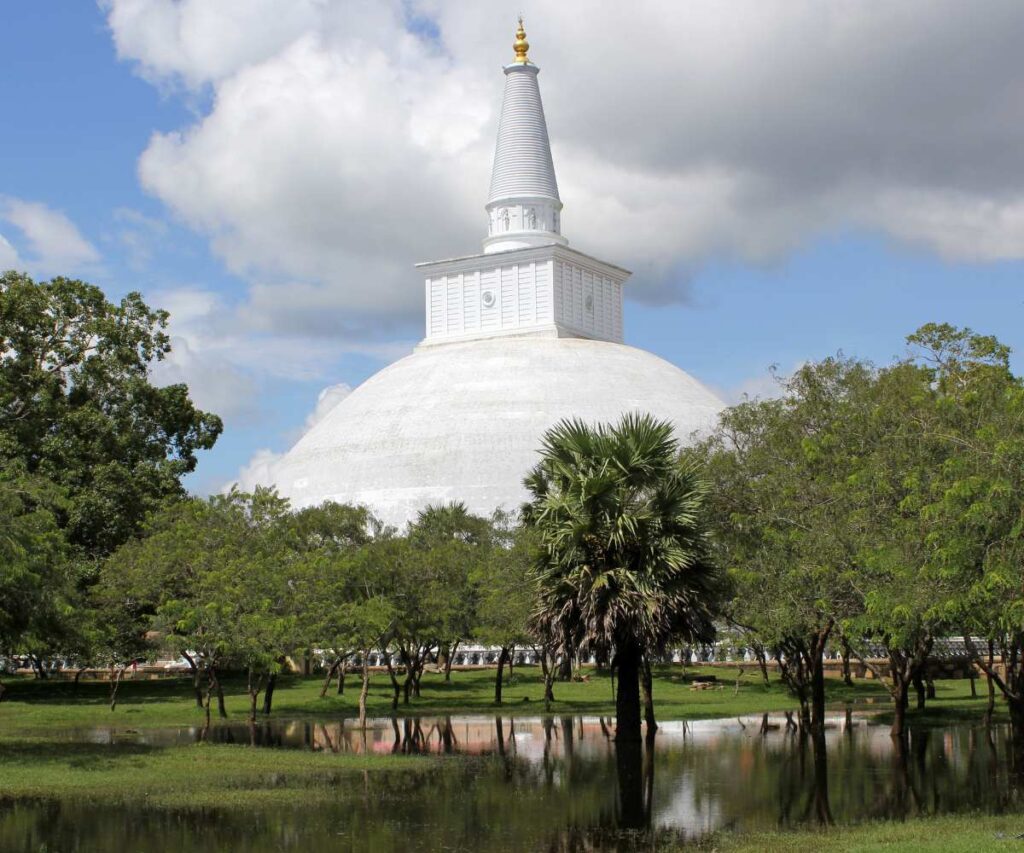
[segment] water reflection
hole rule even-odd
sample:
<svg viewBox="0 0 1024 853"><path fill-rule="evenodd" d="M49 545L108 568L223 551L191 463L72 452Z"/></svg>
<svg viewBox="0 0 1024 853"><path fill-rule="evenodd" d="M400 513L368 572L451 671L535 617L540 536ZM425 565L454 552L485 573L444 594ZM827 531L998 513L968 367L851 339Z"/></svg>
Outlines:
<svg viewBox="0 0 1024 853"><path fill-rule="evenodd" d="M784 715L764 715L736 720L662 723L654 743L615 744L613 720L600 717L524 718L500 716L377 719L364 731L349 721L301 720L211 727L209 741L348 754L440 755L448 758L424 762L424 770L337 777L337 802L308 812L267 810L241 828L228 816L193 811L178 815L171 845L160 840L164 818L154 810L83 809L73 804L10 804L0 814L0 849L65 849L69 832L79 833L81 849L104 848L105 833L118 830L140 850L245 848L255 850L382 849L567 850L615 848L622 839L695 839L713 830L749 831L953 812L1001 812L1022 807L1018 778L1008 770L1009 740L1007 729L963 726L911 730L907 738L893 742L887 728L848 711L829 715L826 730L815 738L798 733ZM133 731L105 728L64 732L64 738L97 744L167 746L200 740L199 727Z"/></svg>

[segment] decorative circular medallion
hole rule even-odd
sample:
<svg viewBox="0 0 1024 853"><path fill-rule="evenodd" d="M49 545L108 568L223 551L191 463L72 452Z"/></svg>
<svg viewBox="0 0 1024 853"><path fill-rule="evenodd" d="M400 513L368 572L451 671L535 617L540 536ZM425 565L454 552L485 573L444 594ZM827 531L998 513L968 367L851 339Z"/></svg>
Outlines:
<svg viewBox="0 0 1024 853"><path fill-rule="evenodd" d="M585 299L585 306L587 311L592 311L594 302L592 294L588 294Z"/></svg>
<svg viewBox="0 0 1024 853"><path fill-rule="evenodd" d="M483 292L482 296L482 300L484 307L490 308L494 305L495 301L495 296L494 291L488 290Z"/></svg>

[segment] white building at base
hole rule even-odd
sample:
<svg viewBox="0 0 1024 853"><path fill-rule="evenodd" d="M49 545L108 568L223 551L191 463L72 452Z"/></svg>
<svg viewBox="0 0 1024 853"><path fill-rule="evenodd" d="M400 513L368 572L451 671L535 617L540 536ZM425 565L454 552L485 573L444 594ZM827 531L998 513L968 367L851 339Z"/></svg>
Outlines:
<svg viewBox="0 0 1024 853"><path fill-rule="evenodd" d="M276 467L276 486L297 508L329 501L364 504L385 522L401 526L428 504L462 500L472 512L488 516L498 506L514 511L527 497L521 481L535 462L543 433L564 418L575 417L588 422L612 422L631 409L672 421L680 440L710 427L724 404L706 387L671 364L647 352L623 344L623 288L628 271L572 249L561 233L560 201L537 78L540 69L527 59L527 45L521 23L515 44L515 61L508 66L487 210L488 230L481 254L419 264L424 280L426 326L424 338L415 351L365 381L295 444Z"/></svg>

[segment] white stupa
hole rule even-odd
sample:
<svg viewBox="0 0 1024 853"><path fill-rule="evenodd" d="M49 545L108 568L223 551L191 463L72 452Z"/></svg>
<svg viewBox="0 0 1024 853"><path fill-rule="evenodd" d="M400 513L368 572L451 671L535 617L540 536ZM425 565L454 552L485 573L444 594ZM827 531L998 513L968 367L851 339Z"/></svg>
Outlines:
<svg viewBox="0 0 1024 853"><path fill-rule="evenodd" d="M462 500L471 511L488 516L495 508L516 509L527 496L521 482L536 460L542 434L563 418L576 417L588 422L613 422L628 410L648 412L673 422L680 440L709 427L724 404L709 389L675 366L647 352L623 344L623 287L628 271L570 248L560 229L560 201L537 78L540 69L528 60L522 21L516 35L514 62L504 68L506 82L487 211L489 222L483 253L417 265L425 277L426 335L413 353L377 373L337 405L286 454L275 470L276 486L298 508L329 500L367 505L381 520L400 526L428 504Z"/></svg>

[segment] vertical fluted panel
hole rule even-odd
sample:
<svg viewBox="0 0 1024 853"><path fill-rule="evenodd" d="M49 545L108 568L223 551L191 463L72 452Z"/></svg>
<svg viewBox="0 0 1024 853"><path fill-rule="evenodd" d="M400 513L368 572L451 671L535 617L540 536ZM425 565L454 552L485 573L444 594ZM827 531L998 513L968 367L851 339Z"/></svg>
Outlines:
<svg viewBox="0 0 1024 853"><path fill-rule="evenodd" d="M517 65L506 68L506 81L488 203L506 199L541 196L559 199L544 112L537 79L538 68L532 65Z"/></svg>

